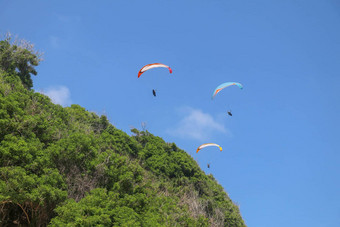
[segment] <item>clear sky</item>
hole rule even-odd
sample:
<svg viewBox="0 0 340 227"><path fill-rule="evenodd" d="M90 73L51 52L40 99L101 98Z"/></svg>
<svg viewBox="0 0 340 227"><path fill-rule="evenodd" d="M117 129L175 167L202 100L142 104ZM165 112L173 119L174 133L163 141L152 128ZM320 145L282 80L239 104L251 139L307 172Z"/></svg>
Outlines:
<svg viewBox="0 0 340 227"><path fill-rule="evenodd" d="M165 0L69 1L24 1L0 0L0 34L10 32L35 44L37 49L45 53L44 60L38 68L38 76L34 78L34 89L45 93L62 105L79 104L88 110L107 115L112 124L130 134L130 126L140 128L143 121L150 132L176 144L194 157L205 172L211 173L240 207L241 214L248 226L340 226L340 116L340 2L336 0L236 0ZM144 65L157 62L168 64L173 70L173 75L163 68L149 70L137 80L137 73ZM213 91L220 83L236 80L244 85L243 91L234 86L222 91L211 101ZM201 143L214 142L223 147L223 153L214 148L206 148L196 155L195 150ZM157 89L157 98L153 97L151 89ZM234 113L232 117L226 116L229 109ZM206 168L208 161L212 168Z"/></svg>

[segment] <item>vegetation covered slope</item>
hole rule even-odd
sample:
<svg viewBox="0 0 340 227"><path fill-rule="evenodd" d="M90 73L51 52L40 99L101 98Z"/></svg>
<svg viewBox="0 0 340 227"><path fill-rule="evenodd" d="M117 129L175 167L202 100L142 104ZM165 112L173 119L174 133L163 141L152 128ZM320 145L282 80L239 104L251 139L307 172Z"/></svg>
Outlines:
<svg viewBox="0 0 340 227"><path fill-rule="evenodd" d="M0 226L22 225L27 226L195 226L245 226L238 209L213 177L204 173L190 156L173 143L167 143L161 138L153 135L147 131L132 130L132 137L111 125L105 116L100 117L77 105L64 108L51 102L47 96L33 91L30 73L36 74L33 66L38 64L40 58L31 50L12 43L7 39L0 42Z"/></svg>

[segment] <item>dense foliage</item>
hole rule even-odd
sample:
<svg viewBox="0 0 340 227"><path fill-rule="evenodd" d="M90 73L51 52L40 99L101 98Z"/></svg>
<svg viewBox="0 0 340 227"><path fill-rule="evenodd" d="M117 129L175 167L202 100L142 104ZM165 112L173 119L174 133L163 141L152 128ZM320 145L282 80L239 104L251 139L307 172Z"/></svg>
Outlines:
<svg viewBox="0 0 340 227"><path fill-rule="evenodd" d="M28 42L24 40L16 40L12 42L12 38L9 33L4 40L0 41L0 68L6 72L18 75L21 80L23 85L27 88L32 88L33 84L30 74L37 75L37 72L34 67L38 65L41 60L41 54L34 50L34 46Z"/></svg>
<svg viewBox="0 0 340 227"><path fill-rule="evenodd" d="M47 96L33 91L30 73L36 74L34 53L28 50L19 55L14 46L6 40L0 42L0 219L0 226L22 225L27 226L187 226L245 226L238 209L232 202L222 188L211 175L206 175L189 155L172 143L168 143L146 131L132 130L133 136L129 135L111 125L105 116L100 117L75 104L66 108L53 104ZM20 62L28 68L16 66Z"/></svg>

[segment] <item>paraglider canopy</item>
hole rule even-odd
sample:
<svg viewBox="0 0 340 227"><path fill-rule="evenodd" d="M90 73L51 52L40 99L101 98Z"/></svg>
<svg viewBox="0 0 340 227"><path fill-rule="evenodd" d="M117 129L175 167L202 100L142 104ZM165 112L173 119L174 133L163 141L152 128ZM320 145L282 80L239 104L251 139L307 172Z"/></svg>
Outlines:
<svg viewBox="0 0 340 227"><path fill-rule="evenodd" d="M138 78L146 71L153 68L163 67L164 68L168 68L170 73L172 73L172 69L168 66L161 63L155 63L146 65L142 68L141 68L138 74Z"/></svg>
<svg viewBox="0 0 340 227"><path fill-rule="evenodd" d="M235 85L239 87L241 89L243 89L243 85L237 82L228 82L224 83L218 86L214 91L212 97L213 100L214 98L218 92L219 92L223 89L230 86Z"/></svg>
<svg viewBox="0 0 340 227"><path fill-rule="evenodd" d="M202 144L202 145L198 147L196 153L199 153L197 152L203 148L210 146L215 146L219 147L220 151L222 151L222 147L217 144L213 143L205 143L207 144Z"/></svg>

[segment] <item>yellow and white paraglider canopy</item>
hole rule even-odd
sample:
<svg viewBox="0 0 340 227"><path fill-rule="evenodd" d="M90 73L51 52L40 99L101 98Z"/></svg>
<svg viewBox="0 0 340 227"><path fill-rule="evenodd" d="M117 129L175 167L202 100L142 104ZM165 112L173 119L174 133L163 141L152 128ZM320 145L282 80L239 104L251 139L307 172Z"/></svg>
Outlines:
<svg viewBox="0 0 340 227"><path fill-rule="evenodd" d="M207 144L202 144L202 145L198 147L196 153L198 153L198 151L206 147L210 146L214 146L219 147L220 151L222 151L222 147L215 143L205 143Z"/></svg>

